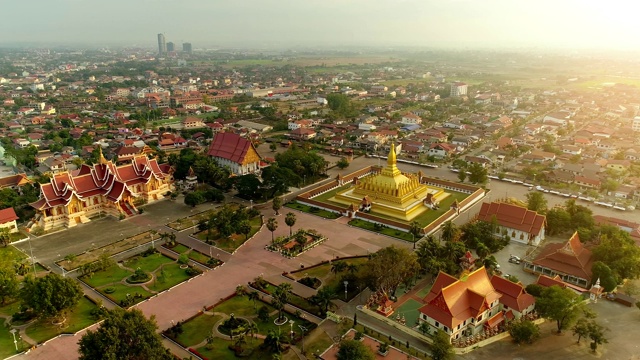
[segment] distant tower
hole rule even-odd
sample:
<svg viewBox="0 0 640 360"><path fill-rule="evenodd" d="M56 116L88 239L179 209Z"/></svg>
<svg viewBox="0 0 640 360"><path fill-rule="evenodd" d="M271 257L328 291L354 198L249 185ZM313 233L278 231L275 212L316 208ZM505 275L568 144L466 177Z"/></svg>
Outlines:
<svg viewBox="0 0 640 360"><path fill-rule="evenodd" d="M164 34L161 33L157 35L158 39L158 51L159 55L165 55L167 52L167 48Z"/></svg>
<svg viewBox="0 0 640 360"><path fill-rule="evenodd" d="M171 52L175 51L175 44L172 42L167 42L166 47L167 52Z"/></svg>
<svg viewBox="0 0 640 360"><path fill-rule="evenodd" d="M192 53L192 47L191 43L183 43L183 52L190 54Z"/></svg>

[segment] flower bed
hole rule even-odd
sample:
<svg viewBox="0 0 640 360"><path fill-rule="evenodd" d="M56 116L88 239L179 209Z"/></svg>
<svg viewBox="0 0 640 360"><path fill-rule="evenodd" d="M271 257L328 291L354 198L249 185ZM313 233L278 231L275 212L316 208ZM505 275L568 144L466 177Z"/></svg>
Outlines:
<svg viewBox="0 0 640 360"><path fill-rule="evenodd" d="M277 237L271 244L267 246L267 250L278 252L286 257L295 257L316 246L327 240L327 238L321 235L312 229L307 230L301 229L294 234L288 237Z"/></svg>

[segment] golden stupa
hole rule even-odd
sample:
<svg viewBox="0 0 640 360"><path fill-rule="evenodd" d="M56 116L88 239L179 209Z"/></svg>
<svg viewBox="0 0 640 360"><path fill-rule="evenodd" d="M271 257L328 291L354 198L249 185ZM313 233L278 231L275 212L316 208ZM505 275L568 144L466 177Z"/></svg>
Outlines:
<svg viewBox="0 0 640 360"><path fill-rule="evenodd" d="M349 205L358 204L357 208L362 211L372 212L404 221L410 221L424 212L429 210L435 203L448 195L442 189L428 186L420 183L419 175L415 174L402 173L396 165L397 161L395 147L392 143L387 160L387 165L378 173L366 176L358 180L355 185L336 194L331 200L343 204Z"/></svg>

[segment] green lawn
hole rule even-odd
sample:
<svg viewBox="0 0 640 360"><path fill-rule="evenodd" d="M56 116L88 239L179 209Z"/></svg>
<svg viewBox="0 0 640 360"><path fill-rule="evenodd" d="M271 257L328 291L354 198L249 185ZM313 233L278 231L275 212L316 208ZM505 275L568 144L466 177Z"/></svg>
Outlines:
<svg viewBox="0 0 640 360"><path fill-rule="evenodd" d="M176 263L164 265L162 269L164 273L164 281L161 280L160 269L158 269L155 273L156 278L146 285L149 289L157 292L161 292L189 279L191 277L186 273L186 269L180 269L180 265Z"/></svg>
<svg viewBox="0 0 640 360"><path fill-rule="evenodd" d="M0 315L3 315L10 316L19 311L20 305L20 301L15 300L17 301L8 302L4 305L0 307ZM1 326L3 320L1 318L0 320L0 324Z"/></svg>
<svg viewBox="0 0 640 360"><path fill-rule="evenodd" d="M236 360L238 359L232 351L228 349L228 346L232 344L232 342L218 338L215 338L210 350L205 347L201 347L196 349L200 354L210 360ZM273 360L273 354L259 348L262 343L262 339L247 339L247 348L253 348L254 350L248 358L252 360Z"/></svg>
<svg viewBox="0 0 640 360"><path fill-rule="evenodd" d="M0 247L0 266L13 264L14 262L23 260L27 258L27 256L12 245L4 247Z"/></svg>
<svg viewBox="0 0 640 360"><path fill-rule="evenodd" d="M214 325L223 317L218 315L211 315L201 314L185 323L182 325L183 331L176 339L179 343L187 347L194 346L205 340L208 335L212 332Z"/></svg>
<svg viewBox="0 0 640 360"><path fill-rule="evenodd" d="M320 315L318 307L312 304L306 299L294 293L290 293L288 303L299 308L308 312L316 315ZM276 286L271 284L267 284L265 290L271 294L274 294Z"/></svg>
<svg viewBox="0 0 640 360"><path fill-rule="evenodd" d="M92 309L96 308L96 305L85 297L83 297L79 303L69 315L67 315L66 327L61 329L58 325L53 325L51 319L42 319L35 322L26 329L26 334L31 338L40 343L52 338L62 333L74 333L95 323L97 320L91 317L90 313Z"/></svg>
<svg viewBox="0 0 640 360"><path fill-rule="evenodd" d="M181 254L190 250L190 248L182 244L177 244L177 245L171 248L167 247L169 249L177 253Z"/></svg>
<svg viewBox="0 0 640 360"><path fill-rule="evenodd" d="M220 249L227 252L232 253L236 250L250 238L255 235L262 225L260 216L250 219L249 221L252 227L251 232L246 236L242 234L233 234L228 238L222 239L218 238L218 234L214 229L209 237L210 240L213 240L215 246ZM202 231L195 234L198 239L202 241L206 241L206 231Z"/></svg>
<svg viewBox="0 0 640 360"><path fill-rule="evenodd" d="M331 270L331 264L327 263L322 265L291 274L289 274L298 280L306 276L319 278L322 282L321 287L325 287L333 289L340 299L344 301L344 286L342 280L342 276L347 272L343 272L336 275ZM353 259L339 260L338 261L344 262L358 266L358 271L354 274L358 277L361 277L362 266L368 261L367 257ZM347 299L349 300L356 296L359 292L358 288L351 286L347 286Z"/></svg>
<svg viewBox="0 0 640 360"><path fill-rule="evenodd" d="M95 273L90 277L86 276L81 277L82 280L89 285L95 288L98 288L105 285L121 281L123 279L129 277L132 273L130 270L124 269L116 265L114 265L106 269Z"/></svg>
<svg viewBox="0 0 640 360"><path fill-rule="evenodd" d="M140 286L129 286L122 284L114 284L108 287L114 287L115 292L108 294L104 293L104 289L98 289L98 290L117 304L120 304L120 301L125 299L127 293L134 297L134 294L139 294L143 296L142 298L136 301L136 303L142 301L148 297L152 296L152 294Z"/></svg>
<svg viewBox="0 0 640 360"><path fill-rule="evenodd" d="M248 317L256 315L257 311L255 310L253 301L249 300L247 296L234 296L234 297L214 307L211 311L225 313L229 314L233 313L237 316L244 317ZM264 303L257 301L255 307L260 308ZM271 310L275 310L274 309L269 306Z"/></svg>
<svg viewBox="0 0 640 360"><path fill-rule="evenodd" d="M162 265L171 263L176 261L160 253L156 253L145 257L141 256L137 256L123 262L123 265L134 270L139 268L148 273L150 273L157 269Z"/></svg>
<svg viewBox="0 0 640 360"><path fill-rule="evenodd" d="M332 190L312 198L312 199L317 201L326 202L331 198L333 197L340 191L346 190L353 186L351 185L353 184L348 184L336 188Z"/></svg>
<svg viewBox="0 0 640 360"><path fill-rule="evenodd" d="M9 328L4 326L4 319L0 319L0 359L4 359L27 349L30 346L19 337L19 333L16 333L16 337L18 348L18 352L15 351L15 346L13 340L13 335L9 332Z"/></svg>
<svg viewBox="0 0 640 360"><path fill-rule="evenodd" d="M208 260L212 258L207 255L203 254L200 252L195 250L191 250L188 254L188 257L193 260L202 264L206 265Z"/></svg>
<svg viewBox="0 0 640 360"><path fill-rule="evenodd" d="M416 322L419 316L419 312L418 309L423 306L423 304L413 299L409 299L399 307L396 310L390 317L390 318L395 320L396 314L400 314L400 316L404 316L408 327L412 327L416 325Z"/></svg>
<svg viewBox="0 0 640 360"><path fill-rule="evenodd" d="M431 288L431 286L426 286L415 294L421 298L423 298L430 292Z"/></svg>
<svg viewBox="0 0 640 360"><path fill-rule="evenodd" d="M313 208L310 206L296 202L291 202L287 204L286 203L285 207L291 208L324 218L329 219L338 219L341 215L322 209L317 208Z"/></svg>
<svg viewBox="0 0 640 360"><path fill-rule="evenodd" d="M357 227L382 234L400 239L411 242L414 238L410 233L395 229L391 228L384 228L377 230L375 226L375 223L359 219L353 219L348 222L348 224Z"/></svg>

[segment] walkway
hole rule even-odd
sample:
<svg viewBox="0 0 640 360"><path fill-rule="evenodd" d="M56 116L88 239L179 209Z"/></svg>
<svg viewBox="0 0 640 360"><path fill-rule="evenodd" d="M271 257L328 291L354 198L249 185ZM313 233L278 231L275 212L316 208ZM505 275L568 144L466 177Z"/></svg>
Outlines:
<svg viewBox="0 0 640 360"><path fill-rule="evenodd" d="M304 213L290 210L296 213L297 221L293 229L306 228L315 228L329 239L326 242L293 259L288 259L264 249L271 241L271 233L263 230L242 247L221 266L154 298L136 305L148 316L155 315L159 328L164 329L170 327L172 323L189 318L203 308L234 292L237 286L246 284L261 274L266 277L277 276L283 272L300 268L301 264L308 266L340 256L363 255L393 244L402 247L410 247L407 243L343 225L331 220L326 220ZM77 359L77 343L81 334L77 336L67 336L56 339L19 358L32 359L48 359L65 360ZM137 230L163 228L156 221L165 222L166 218L153 215L153 208L149 207L145 211L145 215L138 217ZM100 223L85 225L81 232L85 235L100 233ZM274 235L288 235L289 229L284 223L284 214L277 217L280 224ZM177 241L190 244L188 234L192 229L177 233ZM262 211L266 217L272 216L272 209L266 209ZM178 202L164 202L167 204L179 207ZM285 208L281 214L291 211Z"/></svg>

